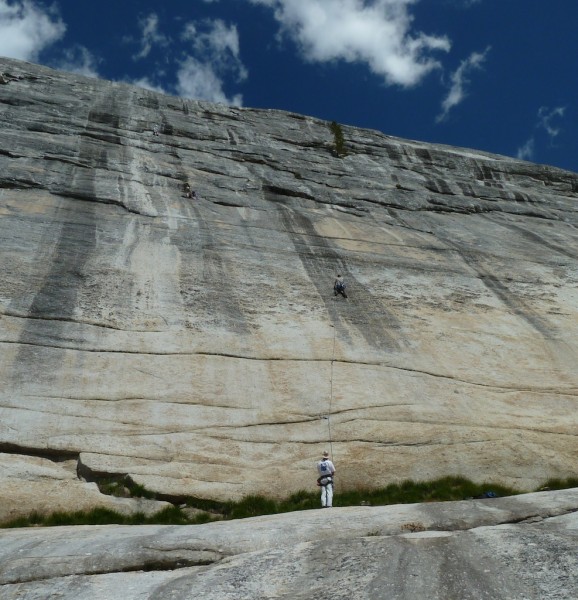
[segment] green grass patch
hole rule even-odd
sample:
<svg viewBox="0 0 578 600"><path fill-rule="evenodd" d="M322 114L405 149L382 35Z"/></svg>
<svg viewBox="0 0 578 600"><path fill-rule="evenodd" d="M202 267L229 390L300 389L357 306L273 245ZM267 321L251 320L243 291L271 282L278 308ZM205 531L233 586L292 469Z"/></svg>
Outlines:
<svg viewBox="0 0 578 600"><path fill-rule="evenodd" d="M432 481L423 482L405 481L399 484L391 484L384 488L351 490L336 493L334 499L334 506L344 506L359 505L363 502L373 506L382 505L432 502L461 500L481 496L488 491L492 491L498 496L508 496L523 493L518 490L493 483L476 484L464 478L451 476Z"/></svg>
<svg viewBox="0 0 578 600"><path fill-rule="evenodd" d="M186 500L186 504L187 506L210 512L223 513L223 504L224 503L208 499L205 499L193 497L188 497Z"/></svg>
<svg viewBox="0 0 578 600"><path fill-rule="evenodd" d="M549 490L557 490L574 488L578 488L578 478L557 479L549 479L544 485L540 487L538 491Z"/></svg>
<svg viewBox="0 0 578 600"><path fill-rule="evenodd" d="M47 515L36 513L15 519L0 526L6 528L38 526L126 524L160 524L173 525L200 524L223 519L239 519L257 516L314 509L320 506L319 491L300 490L282 501L258 495L250 495L237 502L220 502L191 497L187 498L185 507L169 506L154 515L147 517L141 513L126 516L109 509L97 508L90 511L81 511L69 513L58 512ZM483 496L487 492L492 491L499 497L516 495L524 492L495 483L476 484L465 478L451 476L432 481L405 481L398 484L391 484L383 488L369 489L341 490L338 483L334 497L334 507L369 505L373 506L399 504L464 500ZM578 487L578 478L551 479L538 489L554 490ZM131 486L131 490L151 494L143 497L154 497L154 493L147 491L141 486ZM202 512L192 514L186 512L186 507L194 508Z"/></svg>
<svg viewBox="0 0 578 600"><path fill-rule="evenodd" d="M130 491L132 497L138 497L150 499L155 499L157 495L153 492L147 489L142 485L134 483L131 479L127 482L127 486Z"/></svg>
<svg viewBox="0 0 578 600"><path fill-rule="evenodd" d="M98 487L101 493L117 497L137 497L151 499L157 499L157 494L141 485L136 483L128 476L114 476L112 477L99 479L97 482Z"/></svg>
<svg viewBox="0 0 578 600"><path fill-rule="evenodd" d="M277 503L275 500L259 495L250 495L237 502L232 502L226 503L223 513L226 519L237 519L263 515L274 514L278 512Z"/></svg>
<svg viewBox="0 0 578 600"><path fill-rule="evenodd" d="M279 502L278 505L278 511L279 513L313 509L318 508L320 503L319 498L319 492L311 492L302 490L293 494L288 498Z"/></svg>
<svg viewBox="0 0 578 600"><path fill-rule="evenodd" d="M96 508L89 511L63 512L56 512L46 515L35 513L25 517L21 517L0 525L0 527L9 528L40 526L99 525L115 524L124 525L134 525L155 524L174 525L197 524L209 522L213 520L210 515L203 513L190 518L179 508L174 506L169 506L149 517L140 512L130 515L124 515L106 508Z"/></svg>

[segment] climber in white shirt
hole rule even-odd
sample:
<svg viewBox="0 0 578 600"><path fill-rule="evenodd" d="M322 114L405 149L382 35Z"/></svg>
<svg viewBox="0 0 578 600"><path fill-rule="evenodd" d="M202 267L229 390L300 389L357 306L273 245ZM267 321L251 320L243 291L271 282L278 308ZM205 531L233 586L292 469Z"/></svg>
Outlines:
<svg viewBox="0 0 578 600"><path fill-rule="evenodd" d="M317 480L317 484L321 489L321 506L324 508L332 507L333 491L335 468L332 462L329 458L329 452L324 451L321 459L317 464L317 468L319 475Z"/></svg>

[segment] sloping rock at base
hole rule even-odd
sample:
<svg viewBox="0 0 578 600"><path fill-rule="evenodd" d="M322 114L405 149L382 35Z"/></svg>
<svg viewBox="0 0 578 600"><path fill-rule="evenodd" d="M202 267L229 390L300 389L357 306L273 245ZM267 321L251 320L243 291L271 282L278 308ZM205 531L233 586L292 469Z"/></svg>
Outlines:
<svg viewBox="0 0 578 600"><path fill-rule="evenodd" d="M66 600L133 600L151 598L222 600L254 599L387 600L449 599L472 600L495 598L514 600L574 600L578 595L578 489L505 498L447 503L326 509L195 526L104 526L0 531L0 596L5 600L51 598Z"/></svg>
<svg viewBox="0 0 578 600"><path fill-rule="evenodd" d="M45 459L55 455L72 456L86 481L127 474L137 483L169 496L233 499L255 492L279 496L314 485L313 463L323 449L332 449L342 487L348 488L455 474L481 481L492 479L529 490L550 477L575 476L578 420L578 175L483 152L397 139L378 132L342 126L348 155L335 157L333 136L326 122L292 113L235 108L165 96L131 86L95 80L1 58L5 82L0 88L0 451ZM331 286L338 271L347 279L349 298L334 297ZM31 488L25 476L16 502Z"/></svg>
<svg viewBox="0 0 578 600"><path fill-rule="evenodd" d="M6 453L0 453L0 523L27 516L33 513L46 514L60 512L83 511L87 512L97 508L105 508L124 515L139 513L150 516L172 505L168 502L159 501L142 498L121 498L101 493L96 483L83 481L76 473L77 461L73 459L59 461Z"/></svg>

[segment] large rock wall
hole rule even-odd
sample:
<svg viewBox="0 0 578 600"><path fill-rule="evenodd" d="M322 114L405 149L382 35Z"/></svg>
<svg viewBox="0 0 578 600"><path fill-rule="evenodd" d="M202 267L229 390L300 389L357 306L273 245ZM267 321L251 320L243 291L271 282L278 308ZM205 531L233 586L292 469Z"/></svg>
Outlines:
<svg viewBox="0 0 578 600"><path fill-rule="evenodd" d="M349 154L341 159L332 153L333 137L327 122L284 112L232 108L160 95L138 88L66 74L2 58L0 94L0 227L2 276L0 294L0 449L35 460L76 461L84 479L127 472L137 482L166 494L230 499L255 492L284 495L313 483L312 463L323 449L332 449L342 486L349 487L458 474L480 481L490 478L529 489L549 477L574 475L578 450L578 175L476 151L396 139L374 131L343 127ZM333 297L332 282L337 271L349 282L349 300ZM187 182L199 195L193 200L183 192ZM38 478L23 467L23 480Z"/></svg>

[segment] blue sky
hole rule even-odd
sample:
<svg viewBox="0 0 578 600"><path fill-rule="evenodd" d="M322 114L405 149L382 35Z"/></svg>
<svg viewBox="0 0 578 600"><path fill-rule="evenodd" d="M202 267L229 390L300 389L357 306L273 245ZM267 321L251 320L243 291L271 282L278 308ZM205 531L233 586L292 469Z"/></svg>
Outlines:
<svg viewBox="0 0 578 600"><path fill-rule="evenodd" d="M578 34L578 2L567 0L169 0L0 0L0 54L106 79L123 81L175 95L250 107L282 109L417 140L475 148L578 171Z"/></svg>

